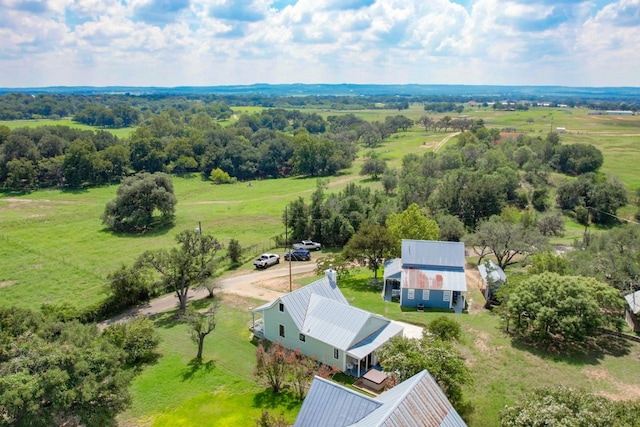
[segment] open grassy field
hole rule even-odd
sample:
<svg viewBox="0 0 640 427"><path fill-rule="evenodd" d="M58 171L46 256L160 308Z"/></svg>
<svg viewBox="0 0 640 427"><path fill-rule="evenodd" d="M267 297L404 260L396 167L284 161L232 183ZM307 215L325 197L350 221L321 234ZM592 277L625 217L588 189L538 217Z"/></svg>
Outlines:
<svg viewBox="0 0 640 427"><path fill-rule="evenodd" d="M128 138L131 133L136 129L134 128L106 129L82 124L74 121L68 118L56 120L45 119L23 120L0 121L0 125L4 125L12 129L24 127L28 127L30 128L42 126L66 126L72 128L84 130L106 130L119 138L124 139Z"/></svg>
<svg viewBox="0 0 640 427"><path fill-rule="evenodd" d="M273 236L284 233L281 218L285 205L298 196L309 197L316 184L316 179L291 178L278 180L253 181L249 187L247 183L216 186L197 177L173 179L178 203L176 207L176 222L174 228L138 235L112 233L101 224L100 217L107 202L116 196L116 185L75 192L48 190L21 196L0 195L0 304L25 306L35 308L46 302L58 303L69 302L79 307L85 307L104 298L102 291L106 276L122 263L130 265L147 249L167 248L173 246L175 235L185 229L193 229L201 222L203 230L214 235L225 245L233 237L243 246L258 245L257 252L273 248ZM361 178L347 175L329 180L330 191L339 191L351 180Z"/></svg>

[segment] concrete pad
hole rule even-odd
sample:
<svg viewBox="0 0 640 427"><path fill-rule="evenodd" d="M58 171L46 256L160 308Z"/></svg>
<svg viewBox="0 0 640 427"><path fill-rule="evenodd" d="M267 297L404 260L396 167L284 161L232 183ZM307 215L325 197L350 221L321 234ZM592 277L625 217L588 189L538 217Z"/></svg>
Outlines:
<svg viewBox="0 0 640 427"><path fill-rule="evenodd" d="M404 338L415 338L419 339L423 337L422 336L423 329L422 327L403 322L397 321L394 322L397 323L404 327L403 334Z"/></svg>

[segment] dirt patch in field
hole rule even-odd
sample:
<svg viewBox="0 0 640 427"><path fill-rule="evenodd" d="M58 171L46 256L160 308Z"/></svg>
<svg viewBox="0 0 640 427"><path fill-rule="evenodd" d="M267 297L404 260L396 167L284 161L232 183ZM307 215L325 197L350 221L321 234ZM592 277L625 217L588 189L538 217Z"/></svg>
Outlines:
<svg viewBox="0 0 640 427"><path fill-rule="evenodd" d="M479 271L474 266L473 268L468 263L465 267L465 274L468 292L467 293L468 310L470 314L476 314L485 310L484 305L485 305L485 301L482 295L484 295L483 283ZM479 293L481 300L477 300L472 296L473 294L477 295ZM472 292L476 289L478 292Z"/></svg>
<svg viewBox="0 0 640 427"><path fill-rule="evenodd" d="M265 301L272 301L289 292L289 277L279 277L271 279L262 280L255 282L235 285L231 288L223 290L225 294L249 298L253 298ZM314 272L295 275L292 284L292 290L296 290L302 286L294 281L306 277L315 276Z"/></svg>
<svg viewBox="0 0 640 427"><path fill-rule="evenodd" d="M11 281L0 281L0 288L7 287L13 285L17 283L17 281L9 280Z"/></svg>
<svg viewBox="0 0 640 427"><path fill-rule="evenodd" d="M588 378L598 382L603 382L607 384L612 388L616 390L616 392L603 391L598 393L598 394L615 401L624 401L640 399L640 385L623 383L614 378L604 369L599 369L587 368L582 371Z"/></svg>
<svg viewBox="0 0 640 427"><path fill-rule="evenodd" d="M232 307L242 309L247 311L255 307L255 304L249 299L244 296L237 295L226 291L222 294L221 299L223 300L224 304Z"/></svg>

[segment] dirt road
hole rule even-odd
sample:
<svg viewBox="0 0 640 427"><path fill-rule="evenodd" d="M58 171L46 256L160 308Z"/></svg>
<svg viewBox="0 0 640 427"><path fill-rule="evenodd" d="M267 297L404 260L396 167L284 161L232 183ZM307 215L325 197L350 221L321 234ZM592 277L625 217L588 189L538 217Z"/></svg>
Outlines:
<svg viewBox="0 0 640 427"><path fill-rule="evenodd" d="M266 301L270 301L283 294L284 288L280 291L269 286L257 286L261 283L271 281L275 279L288 279L278 281L288 283L289 267L287 262L265 270L255 270L247 273L224 277L218 281L222 292L232 293L244 296L249 296ZM141 306L132 309L98 324L101 330L110 325L138 315L151 315L167 311L177 307L178 301L176 295L172 293L155 299ZM316 266L315 262L291 264L291 274L297 276L314 274ZM190 289L188 301L198 300L206 297L209 292L205 289Z"/></svg>

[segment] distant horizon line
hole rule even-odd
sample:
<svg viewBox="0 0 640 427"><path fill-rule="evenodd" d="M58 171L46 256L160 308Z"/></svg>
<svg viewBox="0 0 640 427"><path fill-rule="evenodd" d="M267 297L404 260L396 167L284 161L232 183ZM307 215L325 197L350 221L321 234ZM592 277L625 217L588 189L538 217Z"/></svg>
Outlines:
<svg viewBox="0 0 640 427"><path fill-rule="evenodd" d="M164 88L168 89L191 88L232 87L275 86L455 86L478 87L539 87L548 88L552 87L565 88L623 89L625 88L640 89L640 86L600 86L578 85L554 84L480 84L458 83L350 83L346 82L338 83L302 83L298 82L288 83L276 83L257 82L253 83L231 84L193 85L145 85L123 84L95 85L80 84L78 85L70 85L58 84L38 86L0 86L0 89L35 89L58 88Z"/></svg>

